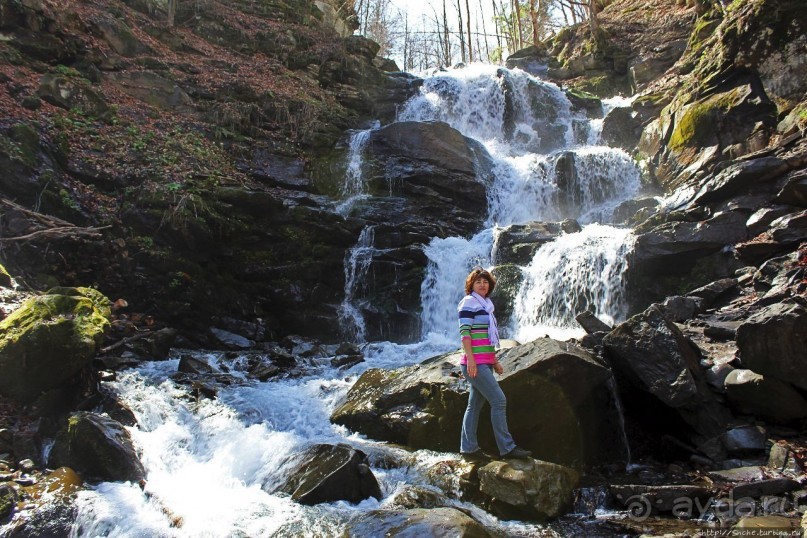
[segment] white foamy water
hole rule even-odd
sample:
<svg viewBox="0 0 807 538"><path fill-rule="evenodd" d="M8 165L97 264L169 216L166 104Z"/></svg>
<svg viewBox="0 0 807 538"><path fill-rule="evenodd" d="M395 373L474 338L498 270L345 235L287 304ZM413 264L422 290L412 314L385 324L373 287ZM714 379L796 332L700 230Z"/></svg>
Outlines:
<svg viewBox="0 0 807 538"><path fill-rule="evenodd" d="M556 240L541 247L531 262L524 270L524 279L514 307L515 326L514 330L515 338L520 341L528 341L547 335L560 339L581 334L575 318L578 313L589 310L610 325L625 318L626 306L621 278L627 267L627 255L632 247L633 235L631 231L592 223L580 232L563 235Z"/></svg>

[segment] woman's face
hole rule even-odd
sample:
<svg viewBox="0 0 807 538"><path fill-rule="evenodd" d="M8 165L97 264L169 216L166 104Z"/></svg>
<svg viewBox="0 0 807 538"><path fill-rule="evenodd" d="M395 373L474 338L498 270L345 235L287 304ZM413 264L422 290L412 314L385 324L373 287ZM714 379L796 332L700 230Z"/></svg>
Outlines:
<svg viewBox="0 0 807 538"><path fill-rule="evenodd" d="M482 277L478 277L473 283L472 290L483 297L487 297L489 291L490 283L486 278Z"/></svg>

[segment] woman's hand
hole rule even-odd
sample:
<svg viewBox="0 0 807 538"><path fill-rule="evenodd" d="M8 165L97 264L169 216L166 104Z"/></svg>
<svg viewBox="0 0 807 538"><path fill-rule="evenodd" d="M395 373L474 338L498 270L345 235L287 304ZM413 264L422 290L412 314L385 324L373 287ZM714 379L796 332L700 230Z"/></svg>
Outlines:
<svg viewBox="0 0 807 538"><path fill-rule="evenodd" d="M468 357L466 366L468 374L471 378L475 378L478 370L477 365L475 361L472 357Z"/></svg>
<svg viewBox="0 0 807 538"><path fill-rule="evenodd" d="M498 361L493 363L493 368L496 373L500 375L503 374L503 366Z"/></svg>

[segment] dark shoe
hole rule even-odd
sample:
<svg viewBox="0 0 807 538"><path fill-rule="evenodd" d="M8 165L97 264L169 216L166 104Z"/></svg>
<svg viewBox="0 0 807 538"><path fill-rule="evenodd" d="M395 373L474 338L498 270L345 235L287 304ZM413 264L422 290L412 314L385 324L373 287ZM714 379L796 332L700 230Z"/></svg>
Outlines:
<svg viewBox="0 0 807 538"><path fill-rule="evenodd" d="M501 456L504 459L524 459L529 458L532 454L532 452L528 450L519 447L515 447L514 449L507 453Z"/></svg>
<svg viewBox="0 0 807 538"><path fill-rule="evenodd" d="M491 456L486 453L480 449L475 450L477 451L467 453L461 452L462 458L466 461L487 461L492 460Z"/></svg>

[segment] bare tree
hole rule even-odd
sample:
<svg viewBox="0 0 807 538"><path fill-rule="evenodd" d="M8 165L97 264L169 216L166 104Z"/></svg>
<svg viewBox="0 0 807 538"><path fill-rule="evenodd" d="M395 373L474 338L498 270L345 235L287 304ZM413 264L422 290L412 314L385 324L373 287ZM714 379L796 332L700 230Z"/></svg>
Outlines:
<svg viewBox="0 0 807 538"><path fill-rule="evenodd" d="M468 59L469 63L473 61L473 44L471 28L471 15L469 3L469 0L465 0L467 17L467 25L468 47Z"/></svg>

